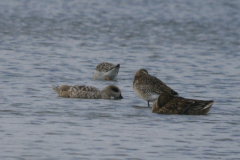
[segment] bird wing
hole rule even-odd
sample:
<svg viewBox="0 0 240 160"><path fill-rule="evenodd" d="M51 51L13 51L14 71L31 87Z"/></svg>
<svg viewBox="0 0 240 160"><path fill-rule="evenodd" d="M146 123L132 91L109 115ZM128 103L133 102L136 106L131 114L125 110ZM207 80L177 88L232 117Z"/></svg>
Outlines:
<svg viewBox="0 0 240 160"><path fill-rule="evenodd" d="M173 95L178 95L178 93L169 87L165 84L159 79L153 76L148 76L146 79L146 83L149 84L151 91L156 94L160 94L164 92L167 92Z"/></svg>
<svg viewBox="0 0 240 160"><path fill-rule="evenodd" d="M84 86L80 86L74 85L76 86L72 86L70 89L70 91L75 92L95 92L100 90L95 87L89 86L82 85Z"/></svg>
<svg viewBox="0 0 240 160"><path fill-rule="evenodd" d="M96 70L100 72L107 72L113 68L117 66L111 63L103 62L105 63L101 63L97 65Z"/></svg>

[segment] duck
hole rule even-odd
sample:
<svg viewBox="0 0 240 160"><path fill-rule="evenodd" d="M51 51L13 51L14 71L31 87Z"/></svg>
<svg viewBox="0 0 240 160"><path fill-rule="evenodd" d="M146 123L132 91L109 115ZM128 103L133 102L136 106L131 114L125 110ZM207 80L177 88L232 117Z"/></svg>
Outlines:
<svg viewBox="0 0 240 160"><path fill-rule="evenodd" d="M111 63L105 62L98 64L95 69L94 71L94 75L93 79L102 80L114 80L117 76L120 68L120 64L118 64L116 65Z"/></svg>
<svg viewBox="0 0 240 160"><path fill-rule="evenodd" d="M190 99L186 99L182 97L175 96L169 93L165 92L164 94L163 92L153 104L152 109L152 113L165 114L178 114L183 115L181 114L190 115L205 115L209 111L211 107L214 103L214 101L210 100L211 101L200 100Z"/></svg>
<svg viewBox="0 0 240 160"><path fill-rule="evenodd" d="M160 95L164 92L170 93L170 94L174 95L178 95L178 93L169 87L165 84L159 79L153 76L149 75L147 70L145 69L139 69L136 73L134 78L133 85L133 90L137 96L146 101L147 101L148 105L148 107L150 107L149 102L153 102L157 100Z"/></svg>
<svg viewBox="0 0 240 160"><path fill-rule="evenodd" d="M103 90L99 90L98 88L91 86L81 85L77 85L71 86L67 85L53 86L51 84L51 86L55 92L56 91L59 97L69 98L73 98L92 99L123 99L122 94L121 96L121 91L118 87L114 85L110 85L106 86Z"/></svg>

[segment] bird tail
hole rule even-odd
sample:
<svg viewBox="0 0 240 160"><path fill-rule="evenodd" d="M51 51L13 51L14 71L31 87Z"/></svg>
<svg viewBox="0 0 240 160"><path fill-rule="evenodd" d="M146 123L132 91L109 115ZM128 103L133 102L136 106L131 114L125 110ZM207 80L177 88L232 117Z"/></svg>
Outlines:
<svg viewBox="0 0 240 160"><path fill-rule="evenodd" d="M59 92L59 86L48 85L52 88L54 89L52 90L55 90L58 94Z"/></svg>
<svg viewBox="0 0 240 160"><path fill-rule="evenodd" d="M209 110L210 108L214 103L214 101L212 101L206 105L202 110Z"/></svg>

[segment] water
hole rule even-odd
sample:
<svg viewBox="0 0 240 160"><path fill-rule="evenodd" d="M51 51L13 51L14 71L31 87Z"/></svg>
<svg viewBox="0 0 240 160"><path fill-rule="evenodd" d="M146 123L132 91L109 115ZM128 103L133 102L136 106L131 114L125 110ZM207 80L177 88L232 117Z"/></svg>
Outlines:
<svg viewBox="0 0 240 160"><path fill-rule="evenodd" d="M73 159L160 159L240 159L240 112L239 101L240 53L240 1L208 1L202 0L190 1L186 0L182 1L175 0L169 1L126 1L73 0L69 1L65 0L40 1L34 0L0 0L0 9L0 118L1 122L0 129L0 159ZM178 92L182 97L216 101L207 116L161 115L151 113L151 108L147 108L147 103L136 96L132 89L132 84L134 75L139 68L144 68ZM101 89L110 84L116 85L121 89L124 100L88 100L59 98L48 84L90 85ZM101 81L93 80L93 70L99 62L121 63L121 67L116 81Z"/></svg>

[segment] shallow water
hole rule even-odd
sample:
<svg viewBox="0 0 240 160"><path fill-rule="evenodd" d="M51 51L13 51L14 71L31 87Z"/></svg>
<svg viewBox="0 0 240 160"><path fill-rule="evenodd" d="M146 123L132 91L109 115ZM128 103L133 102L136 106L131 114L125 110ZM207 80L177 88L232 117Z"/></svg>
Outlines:
<svg viewBox="0 0 240 160"><path fill-rule="evenodd" d="M90 0L82 1L72 0L32 1L16 0L6 1L0 0L0 78L0 138L0 159L150 159L240 159L240 108L239 104L240 50L240 1L221 1L213 2L201 0L193 1L126 1L104 1ZM216 101L207 116L160 115L151 113L151 108L147 108L147 103L136 96L132 89L133 78L136 71L141 68L146 68L151 75L156 76L176 91L183 97ZM110 84L118 85L121 90L124 100L89 100L60 98L49 86L51 84L90 85L101 89ZM93 70L99 62L121 63L121 67L116 81L101 81L93 80Z"/></svg>

